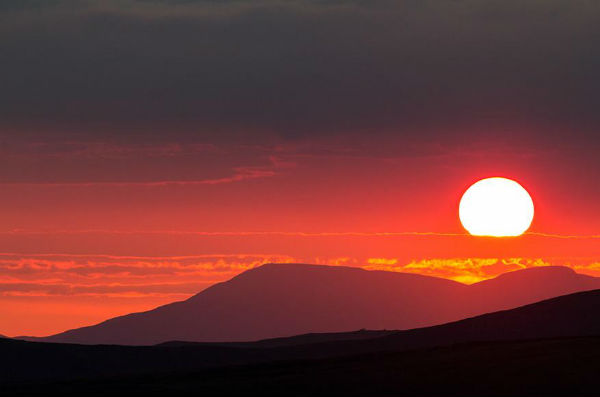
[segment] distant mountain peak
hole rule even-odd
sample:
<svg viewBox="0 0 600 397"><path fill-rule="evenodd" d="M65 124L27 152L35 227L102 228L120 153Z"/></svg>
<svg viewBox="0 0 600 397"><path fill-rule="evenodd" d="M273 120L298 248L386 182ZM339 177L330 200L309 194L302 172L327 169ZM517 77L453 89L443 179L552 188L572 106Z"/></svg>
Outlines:
<svg viewBox="0 0 600 397"><path fill-rule="evenodd" d="M565 266L538 266L504 273L496 277L495 280L522 279L536 279L541 280L549 278L558 279L568 279L580 277L586 278L587 276L576 273L573 269Z"/></svg>
<svg viewBox="0 0 600 397"><path fill-rule="evenodd" d="M248 341L309 333L338 332L360 329L406 329L439 324L494 311L507 309L574 292L600 288L600 278L581 275L566 267L541 267L512 272L470 286L446 279L408 273L367 270L355 267L316 265L297 263L269 263L239 274L228 281L216 284L186 300L159 307L151 311L114 318L94 326L69 331L43 339L49 341L94 344L154 344L172 340L206 342L233 342Z"/></svg>

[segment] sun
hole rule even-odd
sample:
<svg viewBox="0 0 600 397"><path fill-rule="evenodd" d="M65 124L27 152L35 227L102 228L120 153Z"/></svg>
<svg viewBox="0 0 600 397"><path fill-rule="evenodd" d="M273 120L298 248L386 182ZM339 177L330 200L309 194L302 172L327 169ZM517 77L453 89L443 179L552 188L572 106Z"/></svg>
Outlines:
<svg viewBox="0 0 600 397"><path fill-rule="evenodd" d="M468 188L461 198L459 209L459 217L463 226L471 235L500 237L517 236L521 235L530 227L534 214L534 206L530 195L521 185L513 180L501 177L493 177L480 180Z"/></svg>

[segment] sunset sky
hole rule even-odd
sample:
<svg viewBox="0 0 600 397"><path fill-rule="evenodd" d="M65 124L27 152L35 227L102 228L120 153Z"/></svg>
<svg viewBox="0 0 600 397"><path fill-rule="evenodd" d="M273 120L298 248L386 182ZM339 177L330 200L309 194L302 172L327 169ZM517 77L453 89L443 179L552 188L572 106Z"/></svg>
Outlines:
<svg viewBox="0 0 600 397"><path fill-rule="evenodd" d="M566 264L581 273L600 276L600 46L599 3L546 0L372 1L266 0L261 1L155 0L6 0L0 4L0 333L8 335L46 335L181 299L257 265L269 262L305 262L413 272L471 283L524 267ZM467 236L457 216L461 194L478 179L499 175L518 181L532 196L536 213L528 234L513 239Z"/></svg>

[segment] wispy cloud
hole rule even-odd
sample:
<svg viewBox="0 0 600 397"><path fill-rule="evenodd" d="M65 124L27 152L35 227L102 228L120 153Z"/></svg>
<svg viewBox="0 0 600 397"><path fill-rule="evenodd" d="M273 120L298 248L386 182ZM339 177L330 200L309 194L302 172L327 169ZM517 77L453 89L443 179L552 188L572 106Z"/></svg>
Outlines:
<svg viewBox="0 0 600 397"><path fill-rule="evenodd" d="M46 234L50 235L55 234L59 235L62 234L104 234L127 235L179 235L217 237L273 236L296 237L425 237L429 236L434 237L463 237L481 239L491 238L496 240L496 237L476 236L472 236L468 233L439 232L417 231L389 231L373 232L339 231L308 232L302 231L206 231L184 230L139 230L105 229L57 229L45 230L23 229L14 229L6 231L0 232L0 234L29 235ZM569 239L574 240L581 239L585 240L594 239L600 239L600 235L592 234L558 234L534 232L526 232L524 236L538 237L554 239Z"/></svg>
<svg viewBox="0 0 600 397"><path fill-rule="evenodd" d="M138 295L162 293L183 294L192 294L211 284L228 279L239 273L266 263L298 262L360 267L370 270L382 270L413 273L446 278L468 283L489 279L505 272L536 266L561 265L570 267L582 273L600 276L600 260L587 258L436 258L407 261L391 257L379 257L361 258L348 256L323 258L302 258L272 254L256 254L173 256L152 257L136 256L49 254L37 254L1 253L0 258L0 297L27 294L75 295L82 294L113 294L134 293Z"/></svg>
<svg viewBox="0 0 600 397"><path fill-rule="evenodd" d="M390 237L413 236L469 236L465 233L449 233L427 232L346 232L342 231L338 232L314 232L292 231L205 231L171 230L138 230L84 229L63 229L43 230L21 229L14 229L0 233L13 234L107 234L144 235L148 234L153 235L186 235L209 236L279 236L302 237L342 237L346 236L353 237Z"/></svg>
<svg viewBox="0 0 600 397"><path fill-rule="evenodd" d="M527 232L526 235L527 235L552 238L565 239L600 239L600 234L576 235L578 234L555 234L549 233L531 232Z"/></svg>
<svg viewBox="0 0 600 397"><path fill-rule="evenodd" d="M219 178L212 178L197 180L169 180L147 181L111 182L24 182L0 183L0 185L7 186L26 186L49 187L110 187L151 187L187 186L210 185L215 185L231 183L254 179L271 177L277 174L275 170L262 167L236 167L232 175Z"/></svg>
<svg viewBox="0 0 600 397"><path fill-rule="evenodd" d="M523 258L519 257L509 258L473 258L438 258L415 260L405 264L394 258L368 258L368 264L364 268L372 270L381 270L412 273L444 278L470 284L492 278L506 272L535 267L556 265L569 267L580 273L600 277L600 266L598 261L588 258Z"/></svg>
<svg viewBox="0 0 600 397"><path fill-rule="evenodd" d="M214 185L226 184L275 176L282 170L296 165L272 151L249 150L241 145L218 145L210 143L186 143L178 142L147 144L137 143L119 144L112 142L94 142L44 141L31 143L11 142L0 145L0 153L8 166L0 176L0 185L7 187L52 187L156 187ZM12 173L11 169L22 171Z"/></svg>

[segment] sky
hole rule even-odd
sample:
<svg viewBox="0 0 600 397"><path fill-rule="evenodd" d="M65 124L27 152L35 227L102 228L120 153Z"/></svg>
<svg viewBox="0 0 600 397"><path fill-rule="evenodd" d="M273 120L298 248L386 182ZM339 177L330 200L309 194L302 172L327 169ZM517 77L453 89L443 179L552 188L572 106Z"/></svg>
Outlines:
<svg viewBox="0 0 600 397"><path fill-rule="evenodd" d="M565 265L585 274L600 276L600 131L600 23L600 3L589 1L524 0L485 1L239 0L5 0L0 5L0 331L8 335L46 335L185 298L248 269L269 262L305 262L417 273L471 283L521 268L544 265ZM468 236L458 220L458 203L463 192L476 180L499 175L519 181L532 195L536 211L531 228L525 236L499 239Z"/></svg>

